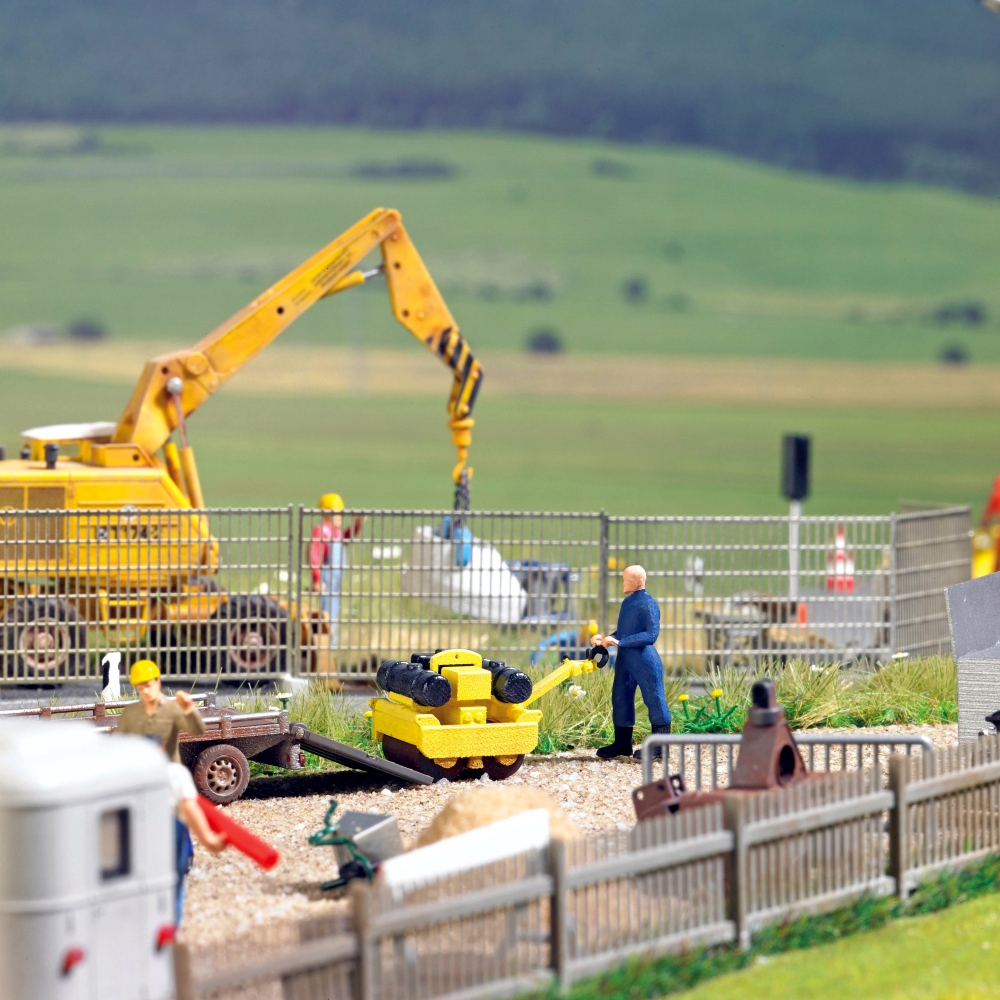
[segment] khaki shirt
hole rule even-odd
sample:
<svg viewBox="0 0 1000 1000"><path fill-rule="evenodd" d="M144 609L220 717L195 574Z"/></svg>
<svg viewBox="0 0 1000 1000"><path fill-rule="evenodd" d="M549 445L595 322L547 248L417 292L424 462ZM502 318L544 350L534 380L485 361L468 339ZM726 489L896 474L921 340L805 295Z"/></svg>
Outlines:
<svg viewBox="0 0 1000 1000"><path fill-rule="evenodd" d="M122 712L116 729L118 733L141 735L154 735L159 739L168 757L175 762L180 763L178 748L179 734L181 730L196 735L203 733L206 727L197 708L193 708L187 715L182 712L175 700L163 698L153 715L147 714L144 704L140 702L126 706Z"/></svg>

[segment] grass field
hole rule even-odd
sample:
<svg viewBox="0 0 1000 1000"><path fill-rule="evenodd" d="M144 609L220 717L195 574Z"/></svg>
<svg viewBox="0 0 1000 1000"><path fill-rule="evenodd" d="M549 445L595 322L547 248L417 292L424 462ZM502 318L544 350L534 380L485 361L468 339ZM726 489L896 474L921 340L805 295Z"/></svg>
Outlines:
<svg viewBox="0 0 1000 1000"><path fill-rule="evenodd" d="M493 398L485 393L478 406L473 453L473 502L478 509L608 510L613 513L755 514L786 511L779 495L779 444L783 431L811 431L815 447L813 498L806 503L806 513L886 513L908 498L981 504L993 474L1000 469L1000 443L993 418L964 411L823 408L692 403L623 405L613 397L589 400L513 396ZM207 500L211 505L311 503L330 488L341 491L349 503L361 506L450 507L453 452L444 419L445 377L439 396L256 396L222 390L189 422ZM20 431L42 423L118 418L130 387L0 371L0 439L13 455Z"/></svg>
<svg viewBox="0 0 1000 1000"><path fill-rule="evenodd" d="M88 145L70 128L34 148L30 142L3 146L30 151L0 156L0 203L5 235L0 251L0 328L28 322L64 323L83 314L99 318L117 338L162 338L185 347L377 204L398 207L471 342L478 350L520 349L529 331L546 325L559 329L571 351L932 360L944 344L962 343L976 360L1000 360L1000 293L996 280L1000 241L1000 204L949 191L818 179L705 153L481 133L383 132L345 129L145 128L95 129ZM373 289L318 306L283 337L288 342L398 344L405 335L390 318L382 289ZM375 174L398 161L442 164L454 173L444 178L359 177L359 165ZM927 317L943 304L980 301L989 313L985 323L940 325ZM646 299L627 304L621 285L635 276L645 281Z"/></svg>
<svg viewBox="0 0 1000 1000"><path fill-rule="evenodd" d="M1000 898L993 895L952 907L940 913L893 922L882 929L828 945L776 955L745 970L720 977L679 995L688 1000L754 1000L763 996L773 1000L838 1000L849 997L876 997L880 1000L970 1000L991 997L996 993L997 954L1000 949Z"/></svg>
<svg viewBox="0 0 1000 1000"><path fill-rule="evenodd" d="M93 130L94 151L76 154L78 131L48 127L38 152L0 153L0 327L92 316L109 326L111 343L84 354L61 347L28 349L0 338L0 440L13 453L21 429L55 421L117 418L149 351L189 345L377 203L399 207L486 370L472 454L476 508L605 509L615 513L779 514L779 437L790 430L814 435L814 488L806 513L886 513L906 498L980 505L1000 464L994 414L1000 409L1000 365L943 368L933 360L944 343L963 343L977 361L1000 362L1000 205L954 192L819 179L698 152L477 133L375 133L357 129L113 128ZM358 506L449 507L452 451L443 420L448 374L391 320L384 289L374 285L319 304L190 420L207 498L213 504L307 504L333 487ZM570 351L560 359L530 360L522 348L527 333L543 326L560 330ZM982 302L988 313L980 325L932 323L928 315L948 302ZM400 161L453 167L449 178L369 177ZM621 284L634 276L646 280L646 299L626 303Z"/></svg>

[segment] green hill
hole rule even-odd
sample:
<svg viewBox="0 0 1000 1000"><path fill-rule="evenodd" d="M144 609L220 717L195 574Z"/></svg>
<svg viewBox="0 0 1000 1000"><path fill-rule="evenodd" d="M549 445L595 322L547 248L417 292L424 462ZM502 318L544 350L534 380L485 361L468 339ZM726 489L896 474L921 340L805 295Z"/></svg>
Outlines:
<svg viewBox="0 0 1000 1000"><path fill-rule="evenodd" d="M1000 360L1000 204L942 189L815 178L703 152L472 132L391 132L336 128L0 128L0 328L32 323L64 325L80 315L96 318L116 337L162 339L186 347L377 204L398 208L474 348L520 350L532 331L554 329L570 351L801 356L868 359L934 359L946 346L959 346L976 361ZM316 306L283 337L283 342L403 346L405 335L390 317L383 287L367 288Z"/></svg>
<svg viewBox="0 0 1000 1000"><path fill-rule="evenodd" d="M695 144L812 170L873 178L916 178L984 190L1000 184L997 96L1000 89L1000 23L969 0L751 0L739 4L724 0L509 0L501 5L474 0L370 0L362 5L339 0L180 0L169 4L137 0L7 0L0 23L0 118L19 120L348 123L384 127L452 127L505 128L642 142Z"/></svg>

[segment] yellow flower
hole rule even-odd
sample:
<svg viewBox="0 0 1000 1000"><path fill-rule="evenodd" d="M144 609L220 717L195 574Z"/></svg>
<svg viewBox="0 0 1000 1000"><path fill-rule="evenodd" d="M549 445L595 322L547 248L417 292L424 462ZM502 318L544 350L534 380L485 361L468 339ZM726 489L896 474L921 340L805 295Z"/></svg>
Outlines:
<svg viewBox="0 0 1000 1000"><path fill-rule="evenodd" d="M717 699L721 697L723 693L721 689L714 689L711 693L712 697Z"/></svg>
<svg viewBox="0 0 1000 1000"><path fill-rule="evenodd" d="M677 702L685 702L690 699L688 694L680 694L677 698Z"/></svg>

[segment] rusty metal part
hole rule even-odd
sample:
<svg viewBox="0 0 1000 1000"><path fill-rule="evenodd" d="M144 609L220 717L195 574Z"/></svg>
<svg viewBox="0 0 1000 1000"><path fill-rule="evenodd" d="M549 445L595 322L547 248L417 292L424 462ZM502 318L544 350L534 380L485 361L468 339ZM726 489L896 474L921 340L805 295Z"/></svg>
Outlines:
<svg viewBox="0 0 1000 1000"><path fill-rule="evenodd" d="M638 822L669 812L677 812L680 807L681 797L685 791L683 775L675 774L666 779L648 784L632 791L633 804Z"/></svg>
<svg viewBox="0 0 1000 1000"><path fill-rule="evenodd" d="M778 703L774 683L769 677L754 683L751 689L751 705L741 739L740 750L729 790L685 792L682 775L672 775L668 781L663 780L645 784L633 791L633 803L638 820L724 801L727 797L784 787L826 776L809 774L786 720L784 710Z"/></svg>
<svg viewBox="0 0 1000 1000"><path fill-rule="evenodd" d="M778 704L774 682L768 677L754 683L751 689L751 706L743 732L740 753L733 776L731 787L735 789L763 790L795 784L807 779L808 772L785 718L784 709Z"/></svg>

